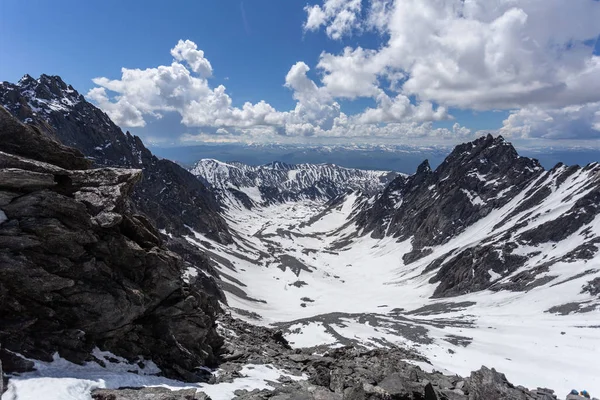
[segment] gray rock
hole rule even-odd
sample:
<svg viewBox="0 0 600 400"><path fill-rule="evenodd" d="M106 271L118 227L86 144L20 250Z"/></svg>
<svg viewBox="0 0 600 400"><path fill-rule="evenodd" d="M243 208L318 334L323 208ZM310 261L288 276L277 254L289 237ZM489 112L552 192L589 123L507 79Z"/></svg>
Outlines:
<svg viewBox="0 0 600 400"><path fill-rule="evenodd" d="M3 350L0 356L8 373L22 370L19 364L11 361L11 351L31 358L50 361L55 352L73 362L92 361L91 351L97 347L134 361L140 356L154 361L167 376L188 381L210 380L210 376L196 368L205 365L217 365L217 352L223 341L216 332L215 318L220 309L218 303L221 293L214 279L203 274L184 283L181 273L194 265L164 247L158 231L144 216L136 214L129 198L141 176L140 170L107 168L87 170L65 169L61 167L87 166L76 161L51 167L46 161L78 153L54 142L40 140L35 150L44 154L40 160L32 160L16 153L0 159L22 167L0 169L0 177L11 177L11 191L4 191L2 211L6 219L0 226L0 314L3 320L0 335ZM31 129L13 121L3 110L0 114L0 127L11 127L10 147L0 141L1 154L29 145L17 141L31 139Z"/></svg>
<svg viewBox="0 0 600 400"><path fill-rule="evenodd" d="M527 396L525 392L516 388L508 382L504 374L498 373L494 368L490 369L483 367L479 370L471 373L469 384L469 400L526 400Z"/></svg>
<svg viewBox="0 0 600 400"><path fill-rule="evenodd" d="M92 399L97 400L211 400L205 393L196 391L196 389L190 389L176 390L172 391L168 389L159 387L150 387L148 388L136 388L120 389L116 390L112 389L97 389L92 392Z"/></svg>
<svg viewBox="0 0 600 400"><path fill-rule="evenodd" d="M41 189L53 186L57 184L54 180L54 175L45 173L41 173L13 168L6 168L4 169L0 169L0 187L11 190L28 190Z"/></svg>

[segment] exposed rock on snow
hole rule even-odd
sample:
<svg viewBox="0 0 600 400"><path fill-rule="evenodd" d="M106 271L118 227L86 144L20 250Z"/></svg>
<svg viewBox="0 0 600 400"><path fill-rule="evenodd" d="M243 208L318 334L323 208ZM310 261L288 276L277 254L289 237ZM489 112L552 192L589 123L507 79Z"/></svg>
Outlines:
<svg viewBox="0 0 600 400"><path fill-rule="evenodd" d="M129 197L142 175L138 169L69 169L88 165L79 152L50 141L32 128L20 124L0 107L0 189L4 219L0 227L0 337L6 372L18 370L14 352L33 358L50 361L55 351L68 360L79 363L93 359L91 352L97 346L130 359L143 356L159 365L167 375L186 380L203 379L195 368L216 363L216 353L222 342L215 329L215 315L219 310L218 300L224 300L214 280L202 273L183 281L183 271L192 268L202 270L203 266L191 264L198 259L183 260L164 246L158 232L144 216L134 213ZM19 153L31 154L30 148L40 152L40 159L27 158ZM61 159L61 155L67 155L58 166L44 161Z"/></svg>
<svg viewBox="0 0 600 400"><path fill-rule="evenodd" d="M269 389L242 390L236 392L236 399L255 400L272 398L280 400L307 399L321 400L326 399L339 400L344 399L363 400L370 399L483 400L556 400L552 390L538 389L533 391L511 385L503 374L484 367L472 373L470 377L448 376L438 372L426 372L414 363L423 362L423 358L412 352L399 348L371 350L361 350L351 347L346 347L330 350L321 355L314 354L311 350L289 350L277 340L276 333L267 329L246 324L224 316L221 322L221 330L226 338L226 347L236 354L236 358L221 365L218 382L234 380L238 377L243 365L249 362L265 363L287 371L292 377L306 374L308 379L293 379L282 377Z"/></svg>

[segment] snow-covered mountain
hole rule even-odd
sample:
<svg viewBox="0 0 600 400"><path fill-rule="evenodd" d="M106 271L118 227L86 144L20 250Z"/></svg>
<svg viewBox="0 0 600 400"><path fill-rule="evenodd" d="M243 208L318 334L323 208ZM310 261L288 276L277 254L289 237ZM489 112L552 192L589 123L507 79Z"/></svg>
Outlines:
<svg viewBox="0 0 600 400"><path fill-rule="evenodd" d="M251 166L236 162L225 163L214 159L201 159L189 171L217 191L224 206L228 207L232 206L250 208L254 206L264 206L288 201L311 200L330 200L350 190L373 194L382 189L390 182L400 174L388 171L369 171L346 168L331 164L288 164L280 162L272 162L268 164L259 166Z"/></svg>
<svg viewBox="0 0 600 400"><path fill-rule="evenodd" d="M187 231L187 226L212 236L222 242L230 241L227 226L218 212L219 207L211 191L187 171L173 162L155 157L144 145L139 137L123 132L105 113L90 103L71 86L66 84L59 76L51 76L42 74L37 80L26 74L17 84L6 82L0 83L0 105L21 121L33 125L44 133L66 145L78 149L97 166L139 168L143 170L143 178L133 194L134 202L139 211L151 217L161 229L177 234Z"/></svg>
<svg viewBox="0 0 600 400"><path fill-rule="evenodd" d="M527 385L547 385L564 391L582 381L596 390L600 390L599 361L600 319L600 164L593 163L584 167L560 165L546 172L536 160L519 156L512 145L500 137L487 136L457 147L435 171L425 161L412 176L398 176L378 193L345 192L333 199L301 198L293 202L265 202L251 209L231 207L223 211L234 236L235 245L221 246L198 234L187 239L210 254L217 264L232 313L255 323L273 325L283 329L294 346L328 348L348 344L370 347L391 346L408 347L425 356L435 368L463 374L482 364L496 366L515 382ZM212 175L205 175L223 188L256 186L239 168L213 161ZM260 168L263 175L271 169ZM283 174L275 168L273 175Z"/></svg>
<svg viewBox="0 0 600 400"><path fill-rule="evenodd" d="M392 236L399 241L409 241L412 249L403 256L404 265L409 265L421 259L430 260L427 271L437 271L431 279L432 283L440 282L433 294L437 297L448 297L485 289L525 291L537 286L556 282L559 276L549 272L554 265L591 262L597 266L600 262L597 254L600 237L596 218L600 212L600 164L593 163L583 167L558 165L546 172L536 160L518 156L514 148L500 136L496 138L489 135L472 142L458 146L434 172L425 164L413 175L407 178L399 177L353 218L357 225L374 237ZM465 243L457 242L472 226L479 226L476 240ZM591 275L599 271L587 270L580 276ZM448 243L456 244L448 248Z"/></svg>

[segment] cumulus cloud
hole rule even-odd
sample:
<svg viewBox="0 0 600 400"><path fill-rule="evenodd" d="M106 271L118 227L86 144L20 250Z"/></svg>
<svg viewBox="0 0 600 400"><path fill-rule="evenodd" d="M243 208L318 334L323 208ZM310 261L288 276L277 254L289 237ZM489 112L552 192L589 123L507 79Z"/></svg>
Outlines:
<svg viewBox="0 0 600 400"><path fill-rule="evenodd" d="M307 17L304 27L306 31L324 30L329 37L336 40L369 30L381 33L383 42L379 47L370 49L359 46L345 48L339 53L322 52L317 68L321 71L324 88L333 96L346 98L369 97L377 98L378 108L365 110L360 117L361 122L388 122L398 118L416 117L418 113L431 120L444 117L448 107L479 110L517 109L504 124L503 130L518 135L542 137L588 137L596 135L598 123L593 109L600 100L600 56L594 54L594 45L600 34L600 2L593 0L570 2L555 0L366 0L364 7L349 0L324 0L319 4L305 7ZM344 23L336 20L342 11L348 11L353 17L343 17ZM430 104L442 105L435 111L427 110ZM407 98L417 98L417 105L410 104Z"/></svg>
<svg viewBox="0 0 600 400"><path fill-rule="evenodd" d="M183 124L189 126L228 126L243 127L255 125L278 123L279 116L276 110L268 104L262 101L255 104L247 103L241 108L232 107L232 101L222 84L214 88L210 87L207 78L212 72L210 64L192 41L180 41L171 51L175 59L171 65L145 69L132 69L122 68L120 79L112 80L102 77L92 80L98 87L89 90L87 96L101 107L119 124L125 126L145 126L145 116L160 117L166 112L179 112ZM107 90L117 94L112 98L107 97ZM186 61L187 66L177 61Z"/></svg>
<svg viewBox="0 0 600 400"><path fill-rule="evenodd" d="M362 113L357 116L357 121L364 124L375 123L387 123L413 120L419 122L442 120L448 118L447 110L443 107L434 108L432 104L428 102L422 102L417 105L413 105L407 96L400 94L394 98L390 98L387 94L383 93L377 97L378 108L368 108Z"/></svg>
<svg viewBox="0 0 600 400"><path fill-rule="evenodd" d="M132 127L144 127L146 124L143 118L142 112L126 100L121 98L115 102L111 102L107 96L105 88L101 87L97 87L90 90L87 94L88 99L96 103L103 111L107 113L112 120L118 125Z"/></svg>
<svg viewBox="0 0 600 400"><path fill-rule="evenodd" d="M171 51L171 55L178 61L185 61L190 66L191 70L205 77L210 77L212 74L212 67L209 61L204 56L204 52L197 49L197 45L193 42L189 40L179 40L176 46Z"/></svg>
<svg viewBox="0 0 600 400"><path fill-rule="evenodd" d="M322 7L318 5L306 6L307 19L304 25L305 31L313 31L317 30L323 26L326 26L326 32L329 37L333 39L340 39L345 35L349 34L354 29L358 27L358 22L362 8L362 0L326 0Z"/></svg>
<svg viewBox="0 0 600 400"><path fill-rule="evenodd" d="M319 64L325 74L322 82L334 92L347 95L340 82L360 82L350 96L371 96L376 89L378 77L407 77L402 86L402 92L449 106L478 109L511 108L537 104L559 107L584 102L600 100L600 57L594 55L590 40L595 40L600 33L600 1L584 0L575 3L558 0L488 0L484 1L440 0L409 0L397 1L370 0L370 11L366 17L354 19L353 29L377 29L389 35L384 47L371 50L346 48L341 54L323 53ZM325 0L322 10L336 9L347 2ZM307 7L307 26L317 30L317 25L308 23L316 6ZM327 29L334 24L332 17L322 19L320 25ZM352 28L345 28L340 34L351 32Z"/></svg>
<svg viewBox="0 0 600 400"><path fill-rule="evenodd" d="M600 102L571 106L559 109L544 109L537 107L530 107L521 109L513 112L503 123L500 133L508 137L523 138L566 139L600 139Z"/></svg>
<svg viewBox="0 0 600 400"><path fill-rule="evenodd" d="M170 52L174 59L171 64L144 69L134 69L122 68L120 79L96 78L92 81L98 86L88 92L87 97L105 111L118 124L125 127L145 127L148 118L160 118L166 113L174 112L180 114L182 125L200 129L201 134L190 133L180 138L183 142L197 141L210 135L221 137L217 140L229 140L228 136L235 138L244 135L249 138L287 136L312 137L332 137L376 135L389 136L395 132L399 135L406 135L408 125L401 127L392 125L388 127L376 126L381 123L418 123L444 119L448 115L444 107L435 108L428 101L413 105L406 96L401 95L391 98L378 88L372 92L377 101L377 107L353 116L345 115L336 99L340 97L352 97L351 86L343 87L341 82L338 90L331 90L326 81L319 84L308 76L311 67L301 61L291 66L284 80L284 86L289 89L296 104L290 111L280 111L265 101L254 103L246 102L240 107L234 107L232 100L223 84L212 88L208 80L212 73L211 64L193 42L180 40ZM425 127L428 132L436 131Z"/></svg>

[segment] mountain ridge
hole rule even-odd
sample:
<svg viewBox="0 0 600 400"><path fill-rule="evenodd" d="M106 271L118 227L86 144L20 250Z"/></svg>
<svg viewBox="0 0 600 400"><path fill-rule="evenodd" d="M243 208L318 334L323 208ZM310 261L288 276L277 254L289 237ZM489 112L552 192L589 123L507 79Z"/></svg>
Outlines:
<svg viewBox="0 0 600 400"><path fill-rule="evenodd" d="M134 204L145 214L151 217L157 224L159 228L180 235L188 231L187 225L225 242L231 241L226 222L218 215L219 207L213 195L207 188L184 169L171 161L157 158L144 145L139 137L121 131L104 112L85 100L85 98L59 77L42 74L38 80L26 75L16 84L5 82L0 83L0 104L21 121L40 127L45 133L66 145L78 149L96 165L133 168L141 168L144 172L142 180L133 193Z"/></svg>
<svg viewBox="0 0 600 400"><path fill-rule="evenodd" d="M289 164L278 161L274 161L258 166L253 166L236 162L225 163L214 159L201 159L189 171L218 192L224 206L241 206L249 209L255 206L267 206L271 204L304 199L315 200L330 200L349 190L360 190L366 193L374 193L380 189L399 174L391 171L372 171L347 168L328 163L318 164Z"/></svg>

